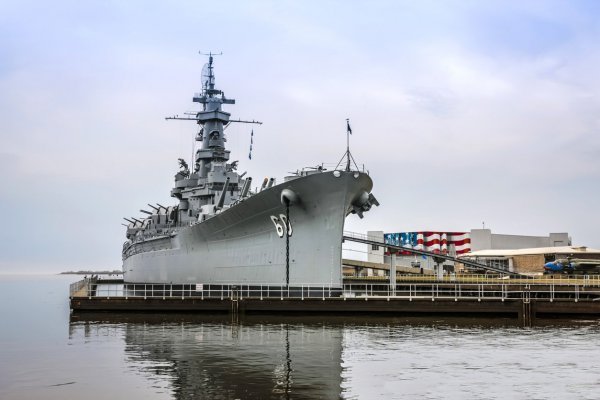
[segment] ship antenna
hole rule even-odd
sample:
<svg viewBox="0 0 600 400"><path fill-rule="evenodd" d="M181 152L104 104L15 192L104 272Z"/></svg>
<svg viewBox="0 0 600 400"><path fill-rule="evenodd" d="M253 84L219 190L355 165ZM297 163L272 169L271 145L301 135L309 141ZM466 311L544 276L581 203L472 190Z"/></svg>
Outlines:
<svg viewBox="0 0 600 400"><path fill-rule="evenodd" d="M209 55L209 61L205 66L206 70L203 69L202 74L203 85L203 89L211 98L214 93L214 88L215 82L213 70L213 56L222 55L222 52L218 53L213 53L209 51L208 53L200 51L199 50L199 54L204 55Z"/></svg>
<svg viewBox="0 0 600 400"><path fill-rule="evenodd" d="M193 100L195 102L206 103L204 97L208 97L212 98L215 95L222 95L222 104L235 104L235 100L226 98L222 91L215 89L215 80L213 62L213 57L223 55L223 53L203 52L199 50L199 55L204 55L209 57L209 61L203 66L201 74L202 89L202 93L195 93ZM164 118L167 120L181 120L200 121L197 114L192 112L186 112L184 118L177 115ZM224 130L232 123L241 123L262 125L261 121L252 120L228 119L224 124Z"/></svg>

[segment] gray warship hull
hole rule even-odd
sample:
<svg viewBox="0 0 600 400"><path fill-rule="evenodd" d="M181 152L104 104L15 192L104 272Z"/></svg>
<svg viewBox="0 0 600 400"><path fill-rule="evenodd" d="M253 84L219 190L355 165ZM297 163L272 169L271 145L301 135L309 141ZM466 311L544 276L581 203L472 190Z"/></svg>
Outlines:
<svg viewBox="0 0 600 400"><path fill-rule="evenodd" d="M173 234L134 243L123 252L123 269L125 282L136 283L286 285L286 238L279 235L272 217L279 218L287 213L282 198L282 191L287 188L297 195L297 200L289 208L289 219L292 230L289 240L289 284L294 286L304 284L337 287L341 286L342 237L345 219L363 195L371 191L373 184L371 179L366 173L355 171L327 171L311 173L265 189L222 211L211 218L179 229Z"/></svg>
<svg viewBox="0 0 600 400"><path fill-rule="evenodd" d="M260 189L251 190L252 178L237 172L239 160L229 162L231 152L226 149L225 129L232 123L262 124L262 122L230 119L231 114L222 109L222 105L236 103L215 87L213 56L210 52L202 73L202 92L194 95L193 102L201 104L203 109L166 119L195 121L199 129L195 136L193 170L184 159L179 159L180 170L175 174L175 183L170 195L178 200L178 204L170 206L148 204L152 211L142 209L143 218L124 218L127 222L126 240L122 251L124 279L126 283L293 286L302 285L340 287L342 283L341 261L343 228L346 216L351 213L361 215L379 202L370 194L373 184L368 174L350 168L352 163L358 169L347 146L345 168L327 171L321 166L299 170L286 178L282 184L276 185L273 177L264 179ZM251 160L253 137L252 130L248 156ZM348 144L351 130L347 121Z"/></svg>

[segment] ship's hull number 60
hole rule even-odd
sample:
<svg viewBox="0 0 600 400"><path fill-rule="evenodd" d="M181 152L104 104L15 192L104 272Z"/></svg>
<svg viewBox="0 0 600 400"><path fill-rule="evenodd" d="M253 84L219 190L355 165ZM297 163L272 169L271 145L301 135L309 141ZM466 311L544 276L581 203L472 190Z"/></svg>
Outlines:
<svg viewBox="0 0 600 400"><path fill-rule="evenodd" d="M280 238L284 237L287 228L288 236L292 236L293 230L292 226L291 221L289 221L283 213L278 216L271 215L270 217L275 227L277 233Z"/></svg>

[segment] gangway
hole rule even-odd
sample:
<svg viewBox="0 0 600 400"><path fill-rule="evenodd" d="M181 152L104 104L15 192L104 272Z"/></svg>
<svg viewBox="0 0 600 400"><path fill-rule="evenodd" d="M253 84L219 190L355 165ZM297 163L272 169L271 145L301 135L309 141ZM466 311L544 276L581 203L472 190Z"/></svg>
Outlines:
<svg viewBox="0 0 600 400"><path fill-rule="evenodd" d="M512 277L529 278L529 276L509 271L499 268L476 262L471 260L454 257L447 255L396 245L392 245L379 240L375 240L371 239L366 235L354 232L344 231L343 236L343 241L348 241L385 247L394 250L408 252L414 254L428 256L432 257L437 264L440 264L442 259L443 260L461 263L466 266L483 269L484 270L498 273Z"/></svg>

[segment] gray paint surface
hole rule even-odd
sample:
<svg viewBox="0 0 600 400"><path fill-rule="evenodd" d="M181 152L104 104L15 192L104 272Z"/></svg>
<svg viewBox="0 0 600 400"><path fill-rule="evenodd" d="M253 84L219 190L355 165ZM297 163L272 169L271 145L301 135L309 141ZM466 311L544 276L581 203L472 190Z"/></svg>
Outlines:
<svg viewBox="0 0 600 400"><path fill-rule="evenodd" d="M290 240L290 284L300 284L341 285L341 239L345 218L359 195L372 189L372 180L367 174L352 172L341 172L338 178L331 172L317 173L275 186L257 194L203 222L182 228L177 234L163 243L164 249L154 249L150 243L147 250L126 258L123 263L124 277L127 282L179 283L269 284L278 285L285 284L285 238L279 237L270 216L285 214L285 209L280 200L281 191L286 188L291 189L299 195L300 203L290 207L290 219L294 230Z"/></svg>

